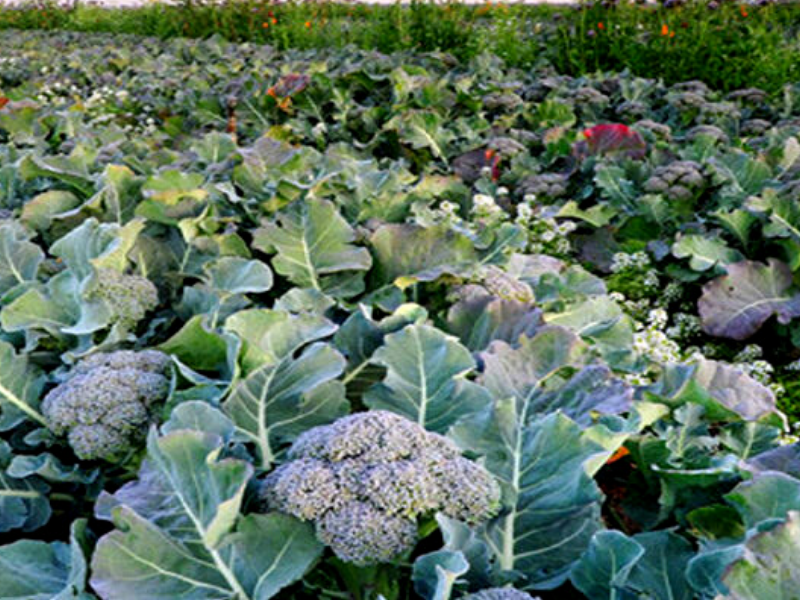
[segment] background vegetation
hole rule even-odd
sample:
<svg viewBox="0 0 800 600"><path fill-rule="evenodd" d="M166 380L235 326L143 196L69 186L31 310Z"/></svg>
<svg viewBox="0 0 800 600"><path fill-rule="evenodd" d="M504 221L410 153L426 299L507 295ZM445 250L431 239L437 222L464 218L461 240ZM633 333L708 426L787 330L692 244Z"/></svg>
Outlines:
<svg viewBox="0 0 800 600"><path fill-rule="evenodd" d="M63 9L48 1L0 11L0 29L63 29L94 32L132 33L168 38L178 36L205 38L218 35L232 41L272 44L280 49L354 46L386 53L405 50L444 51L463 61L487 51L501 56L509 66L529 67L543 63L551 63L559 72L575 76L600 71L630 71L633 75L663 78L667 84L696 78L725 91L753 85L774 92L797 79L800 57L797 34L800 12L794 5L769 4L761 6L716 2L690 3L667 7L608 3L574 6L513 6L490 3L468 6L456 2L377 6L323 2L305 3L274 3L256 0L238 0L220 5L190 1L176 7L154 3L141 8L112 10L83 5Z"/></svg>

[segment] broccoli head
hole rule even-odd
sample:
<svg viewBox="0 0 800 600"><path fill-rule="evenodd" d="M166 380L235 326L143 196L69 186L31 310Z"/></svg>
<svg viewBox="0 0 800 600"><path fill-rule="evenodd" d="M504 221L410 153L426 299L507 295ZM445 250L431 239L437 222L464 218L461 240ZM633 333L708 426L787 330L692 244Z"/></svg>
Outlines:
<svg viewBox="0 0 800 600"><path fill-rule="evenodd" d="M665 166L657 168L654 173L645 183L645 190L652 193L661 193L671 200L688 200L699 194L705 186L705 179L702 173L702 165L692 161L676 161Z"/></svg>
<svg viewBox="0 0 800 600"><path fill-rule="evenodd" d="M693 142L702 138L711 139L720 144L730 144L730 139L724 131L718 127L713 125L698 125L687 131L685 138L687 142Z"/></svg>
<svg viewBox="0 0 800 600"><path fill-rule="evenodd" d="M144 277L136 275L128 275L109 268L98 269L94 284L87 294L88 299L102 301L107 305L113 316L113 321L119 324L124 330L131 330L143 319L147 312L156 308L159 301L157 289L151 281Z"/></svg>
<svg viewBox="0 0 800 600"><path fill-rule="evenodd" d="M532 596L527 593L511 587L498 587L486 589L463 597L461 600L535 600Z"/></svg>
<svg viewBox="0 0 800 600"><path fill-rule="evenodd" d="M169 356L159 351L147 350L142 352L122 351L95 354L79 362L63 382L47 394L42 403L42 410L50 429L57 435L66 435L69 443L79 458L86 460L98 459L113 460L125 455L143 439L152 418L151 407L168 396L169 380L166 372L170 361Z"/></svg>
<svg viewBox="0 0 800 600"><path fill-rule="evenodd" d="M493 477L481 466L461 456L458 448L447 438L427 431L416 423L388 411L370 411L343 417L330 425L313 428L300 436L289 450L289 461L268 475L263 484L261 494L267 508L290 514L302 520L314 521L318 538L332 549L341 560L361 565L388 562L413 547L417 539L417 518L437 512L471 523L483 521L494 515L500 506L500 489Z"/></svg>
<svg viewBox="0 0 800 600"><path fill-rule="evenodd" d="M539 198L552 199L556 199L566 194L569 184L567 176L559 173L543 173L529 176L522 181L520 185L520 191L523 195L528 194L533 194Z"/></svg>

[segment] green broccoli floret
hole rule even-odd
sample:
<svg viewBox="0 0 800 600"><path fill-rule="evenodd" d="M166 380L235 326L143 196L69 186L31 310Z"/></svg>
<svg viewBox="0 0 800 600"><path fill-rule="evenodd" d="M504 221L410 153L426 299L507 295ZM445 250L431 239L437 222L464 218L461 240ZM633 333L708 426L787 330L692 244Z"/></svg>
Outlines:
<svg viewBox="0 0 800 600"><path fill-rule="evenodd" d="M652 193L662 193L671 200L687 200L699 195L705 187L706 180L702 172L702 166L694 161L676 161L665 166L658 167L653 174L645 183L645 190Z"/></svg>
<svg viewBox="0 0 800 600"><path fill-rule="evenodd" d="M462 597L462 600L536 600L529 594L511 587L500 587L487 589Z"/></svg>
<svg viewBox="0 0 800 600"><path fill-rule="evenodd" d="M360 565L388 562L413 547L417 539L417 518L439 512L450 517L473 523L491 518L500 507L500 489L493 477L481 466L461 456L458 448L447 438L427 431L416 423L388 411L370 411L344 417L330 425L313 428L300 436L289 451L289 461L266 477L261 491L266 507L290 514L302 520L314 521L318 538L332 549L341 560Z"/></svg>
<svg viewBox="0 0 800 600"><path fill-rule="evenodd" d="M569 182L567 176L557 173L543 173L529 176L522 181L520 185L520 192L524 195L529 194L533 194L542 199L556 199L566 194L568 189Z"/></svg>
<svg viewBox="0 0 800 600"><path fill-rule="evenodd" d="M57 435L66 435L69 443L79 458L86 460L100 459L115 460L125 455L144 439L148 424L152 420L151 407L167 397L170 383L167 374L170 357L160 351L148 350L142 352L122 351L95 354L79 362L63 382L47 394L42 403L42 411L51 430Z"/></svg>
<svg viewBox="0 0 800 600"><path fill-rule="evenodd" d="M127 331L134 329L147 313L158 306L159 301L157 288L151 281L144 277L137 275L128 275L109 268L103 268L97 270L95 282L87 294L87 299L103 301L108 307L113 316L113 321Z"/></svg>

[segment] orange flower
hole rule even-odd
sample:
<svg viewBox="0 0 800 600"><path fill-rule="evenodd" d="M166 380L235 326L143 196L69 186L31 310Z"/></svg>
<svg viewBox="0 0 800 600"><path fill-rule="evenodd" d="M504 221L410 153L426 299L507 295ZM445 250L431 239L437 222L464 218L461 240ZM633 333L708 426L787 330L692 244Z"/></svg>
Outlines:
<svg viewBox="0 0 800 600"><path fill-rule="evenodd" d="M262 28L267 28L269 27L269 23L265 22L262 23Z"/></svg>
<svg viewBox="0 0 800 600"><path fill-rule="evenodd" d="M741 16L743 17L747 17L748 15L748 13L745 7L742 5L740 8Z"/></svg>
<svg viewBox="0 0 800 600"><path fill-rule="evenodd" d="M597 26L599 30L604 30L605 28L604 24L601 22L599 22Z"/></svg>
<svg viewBox="0 0 800 600"><path fill-rule="evenodd" d="M675 37L675 33L676 32L672 31L671 30L669 38L673 38Z"/></svg>
<svg viewBox="0 0 800 600"><path fill-rule="evenodd" d="M274 18L274 16L271 20L272 25L276 25L277 23L277 18Z"/></svg>
<svg viewBox="0 0 800 600"><path fill-rule="evenodd" d="M311 23L310 21L306 21L304 24L306 28L310 28L311 27Z"/></svg>
<svg viewBox="0 0 800 600"><path fill-rule="evenodd" d="M629 450L622 445L606 462L606 464L611 464L617 461L630 454Z"/></svg>
<svg viewBox="0 0 800 600"><path fill-rule="evenodd" d="M667 25L665 24L663 24L661 30L661 34L662 36L666 36L669 35L669 29Z"/></svg>

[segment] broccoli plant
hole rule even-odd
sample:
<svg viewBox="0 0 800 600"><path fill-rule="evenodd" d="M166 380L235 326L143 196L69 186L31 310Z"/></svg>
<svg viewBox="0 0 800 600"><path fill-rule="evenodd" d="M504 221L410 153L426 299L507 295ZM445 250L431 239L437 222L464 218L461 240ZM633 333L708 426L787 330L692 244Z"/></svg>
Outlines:
<svg viewBox="0 0 800 600"><path fill-rule="evenodd" d="M98 269L94 283L87 294L87 300L98 300L105 304L111 315L111 319L126 331L133 330L146 314L157 307L159 301L158 292L154 284L146 277L124 274L114 269L108 268Z"/></svg>
<svg viewBox="0 0 800 600"><path fill-rule="evenodd" d="M493 516L500 507L500 488L490 474L481 466L463 457L453 442L395 414L385 411L370 411L343 417L330 425L313 428L299 437L289 451L290 461L272 472L263 482L262 495L268 507L315 523L318 538L332 549L341 560L358 565L366 565L391 561L413 548L417 540L417 518L439 511L450 517L472 523L483 521Z"/></svg>
<svg viewBox="0 0 800 600"><path fill-rule="evenodd" d="M657 168L652 176L645 183L645 190L652 193L661 193L671 200L689 200L698 196L704 189L706 182L702 172L702 166L694 161L677 161L664 166Z"/></svg>
<svg viewBox="0 0 800 600"><path fill-rule="evenodd" d="M167 372L171 357L159 351L148 350L140 352L122 351L95 354L79 362L62 383L48 393L42 404L42 411L49 428L57 435L65 435L70 445L78 457L85 460L102 459L111 461L123 457L142 442L153 416L152 407L166 398L170 387L170 381Z"/></svg>

